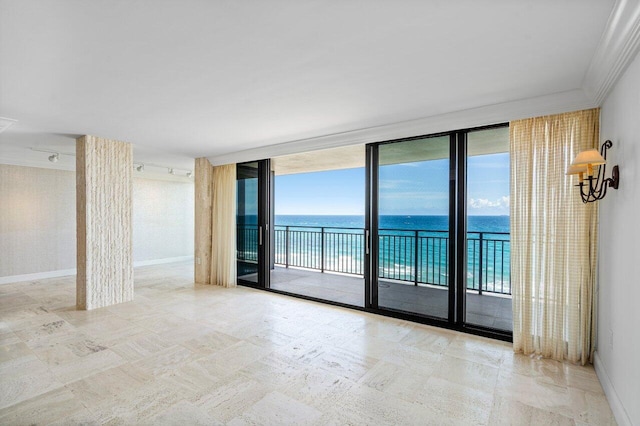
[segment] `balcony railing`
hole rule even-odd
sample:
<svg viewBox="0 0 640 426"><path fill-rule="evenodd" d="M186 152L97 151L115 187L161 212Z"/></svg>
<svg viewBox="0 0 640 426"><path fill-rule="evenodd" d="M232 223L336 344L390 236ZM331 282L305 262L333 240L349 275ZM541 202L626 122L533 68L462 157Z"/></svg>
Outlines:
<svg viewBox="0 0 640 426"><path fill-rule="evenodd" d="M275 264L279 265L358 275L363 275L365 245L364 240L364 230L360 228L349 228L286 226L277 225L275 229ZM418 285L448 286L448 268L449 264L448 247L448 231L426 230L380 229L379 234L379 278L409 282ZM467 288L471 290L509 295L511 291L510 270L510 234L498 232L468 232L467 237ZM257 261L258 230L255 225L238 225L238 260Z"/></svg>

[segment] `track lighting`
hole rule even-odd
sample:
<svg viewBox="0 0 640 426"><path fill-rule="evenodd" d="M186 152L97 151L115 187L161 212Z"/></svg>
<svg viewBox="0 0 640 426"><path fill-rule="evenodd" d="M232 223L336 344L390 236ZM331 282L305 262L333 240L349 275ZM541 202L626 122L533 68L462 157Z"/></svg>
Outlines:
<svg viewBox="0 0 640 426"><path fill-rule="evenodd" d="M193 178L194 174L192 170L181 168L175 168L164 165L151 163L133 162L133 167L136 171L141 173L144 172L146 167L151 167L151 173L153 174L155 169L166 170L171 175L181 177ZM29 147L33 151L49 154L47 159L52 163L57 163L59 160L61 155L66 156L75 157L75 153L65 152L60 152L51 150L35 148L36 147Z"/></svg>

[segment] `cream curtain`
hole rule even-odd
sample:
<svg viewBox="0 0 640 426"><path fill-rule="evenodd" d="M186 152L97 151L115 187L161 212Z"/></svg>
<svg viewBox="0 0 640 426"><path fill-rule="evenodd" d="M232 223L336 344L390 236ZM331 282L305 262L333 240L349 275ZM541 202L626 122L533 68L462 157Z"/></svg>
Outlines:
<svg viewBox="0 0 640 426"><path fill-rule="evenodd" d="M578 177L566 176L565 171L572 160L582 150L598 147L599 133L599 109L587 110L515 121L510 123L511 177L511 262L513 305L513 329L514 351L529 354L533 353L554 359L585 363L591 361L595 344L595 301L598 203L583 204L576 186Z"/></svg>
<svg viewBox="0 0 640 426"><path fill-rule="evenodd" d="M236 260L236 170L235 164L213 167L211 189L212 193L211 224L211 254L210 283L226 287L235 287L237 283Z"/></svg>

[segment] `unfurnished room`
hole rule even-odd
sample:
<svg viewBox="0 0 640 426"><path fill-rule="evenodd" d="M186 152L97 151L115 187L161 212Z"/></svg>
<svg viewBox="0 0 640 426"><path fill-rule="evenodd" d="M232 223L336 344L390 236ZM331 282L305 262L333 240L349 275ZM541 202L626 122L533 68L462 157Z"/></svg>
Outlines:
<svg viewBox="0 0 640 426"><path fill-rule="evenodd" d="M640 313L635 304L640 298L640 225L640 0L342 0L82 0L0 0L0 425L640 425Z"/></svg>

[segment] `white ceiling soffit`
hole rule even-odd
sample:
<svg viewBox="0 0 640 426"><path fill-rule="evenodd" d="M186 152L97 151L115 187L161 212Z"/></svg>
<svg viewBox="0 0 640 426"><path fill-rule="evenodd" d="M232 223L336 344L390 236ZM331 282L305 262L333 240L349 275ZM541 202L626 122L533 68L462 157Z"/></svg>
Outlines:
<svg viewBox="0 0 640 426"><path fill-rule="evenodd" d="M351 145L347 146L288 155L272 158L272 170L277 175L318 172L332 170L359 168L365 167L365 145ZM448 136L434 138L437 139L444 139L446 143L423 143L427 138L409 140L399 144L385 144L381 147L380 164L385 165L416 162L447 158L449 157ZM468 133L468 148L467 155L472 156L509 152L509 127L499 127L475 131Z"/></svg>
<svg viewBox="0 0 640 426"><path fill-rule="evenodd" d="M272 159L272 171L277 175L283 175L345 169L360 168L365 166L365 145L351 145L347 146L295 154L276 157Z"/></svg>
<svg viewBox="0 0 640 426"><path fill-rule="evenodd" d="M0 135L0 158L4 146L73 145L73 135L89 134L130 142L140 149L182 159L206 156L217 164L257 159L298 152L419 135L595 106L611 86L637 48L637 25L640 0L558 0L352 1L273 0L262 2L231 2L187 0L92 1L0 0L0 116L19 120Z"/></svg>
<svg viewBox="0 0 640 426"><path fill-rule="evenodd" d="M587 98L581 89L568 92L460 111L414 120L313 138L266 146L258 148L209 158L213 165L219 165L270 158L277 156L337 147L378 142L467 128L471 128L500 123L518 119L578 110L594 107L593 103Z"/></svg>

